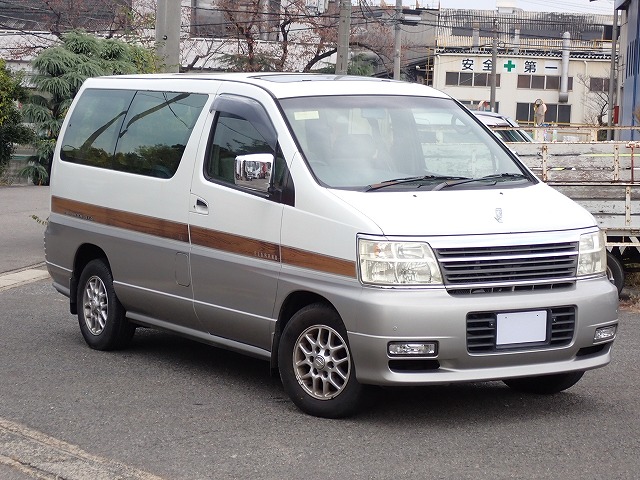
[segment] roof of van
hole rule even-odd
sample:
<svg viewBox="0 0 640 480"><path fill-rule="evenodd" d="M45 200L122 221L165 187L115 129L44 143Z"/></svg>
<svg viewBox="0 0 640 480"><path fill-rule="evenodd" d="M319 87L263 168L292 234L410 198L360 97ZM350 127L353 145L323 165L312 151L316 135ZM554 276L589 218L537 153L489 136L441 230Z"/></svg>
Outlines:
<svg viewBox="0 0 640 480"><path fill-rule="evenodd" d="M123 81L134 82L139 85L135 88L140 88L140 82L148 82L152 84L156 82L170 81L173 89L178 90L188 89L187 82L212 80L221 81L229 81L252 84L260 87L268 91L277 98L284 98L306 96L352 94L416 95L449 98L446 94L432 88L420 84L379 78L347 75L278 72L258 73L177 73L133 75L121 75L89 79L88 82L94 86L114 86L114 81Z"/></svg>

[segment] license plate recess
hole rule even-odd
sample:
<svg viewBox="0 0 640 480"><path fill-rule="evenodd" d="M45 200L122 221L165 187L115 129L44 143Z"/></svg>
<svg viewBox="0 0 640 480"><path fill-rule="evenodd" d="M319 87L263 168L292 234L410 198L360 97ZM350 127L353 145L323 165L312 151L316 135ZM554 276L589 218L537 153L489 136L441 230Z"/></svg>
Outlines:
<svg viewBox="0 0 640 480"><path fill-rule="evenodd" d="M547 310L538 310L534 311L497 313L496 346L512 346L524 344L541 343L546 342L548 329L547 324Z"/></svg>

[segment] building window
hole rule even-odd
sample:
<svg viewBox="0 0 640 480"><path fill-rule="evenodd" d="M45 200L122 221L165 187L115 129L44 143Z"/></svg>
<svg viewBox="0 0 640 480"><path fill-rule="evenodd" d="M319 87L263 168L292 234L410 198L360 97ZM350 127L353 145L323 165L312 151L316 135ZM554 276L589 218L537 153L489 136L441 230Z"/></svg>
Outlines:
<svg viewBox="0 0 640 480"><path fill-rule="evenodd" d="M445 85L449 86L450 85L454 86L458 85L459 79L459 72L446 72L445 77Z"/></svg>
<svg viewBox="0 0 640 480"><path fill-rule="evenodd" d="M445 85L450 86L479 86L486 87L491 85L491 74L489 73L454 72L445 72ZM496 74L496 87L500 87L500 74Z"/></svg>
<svg viewBox="0 0 640 480"><path fill-rule="evenodd" d="M550 90L554 90L558 91L560 88L560 77L558 76L547 76L546 78L546 82L545 89Z"/></svg>
<svg viewBox="0 0 640 480"><path fill-rule="evenodd" d="M488 86L489 84L488 79L489 81L488 75L485 73L476 73L478 74L474 74L474 86Z"/></svg>
<svg viewBox="0 0 640 480"><path fill-rule="evenodd" d="M531 75L531 89L544 89L545 87L545 76L535 75Z"/></svg>
<svg viewBox="0 0 640 480"><path fill-rule="evenodd" d="M547 110L545 116L545 124L570 124L571 120L571 106L566 104L551 104L547 103ZM534 119L533 103L517 103L516 108L516 121L523 123L533 123Z"/></svg>
<svg viewBox="0 0 640 480"><path fill-rule="evenodd" d="M525 75L518 75L517 82L517 88L522 89L539 89L554 90L558 91L560 88L560 77L558 76ZM573 90L573 77L568 77L568 90Z"/></svg>
<svg viewBox="0 0 640 480"><path fill-rule="evenodd" d="M608 92L609 88L609 78L597 78L591 77L589 84L589 90L592 92Z"/></svg>
<svg viewBox="0 0 640 480"><path fill-rule="evenodd" d="M473 73L464 72L460 72L459 81L459 85L464 86L472 86L473 84Z"/></svg>
<svg viewBox="0 0 640 480"><path fill-rule="evenodd" d="M517 88L522 89L530 89L531 87L531 82L530 75L518 75L517 80Z"/></svg>

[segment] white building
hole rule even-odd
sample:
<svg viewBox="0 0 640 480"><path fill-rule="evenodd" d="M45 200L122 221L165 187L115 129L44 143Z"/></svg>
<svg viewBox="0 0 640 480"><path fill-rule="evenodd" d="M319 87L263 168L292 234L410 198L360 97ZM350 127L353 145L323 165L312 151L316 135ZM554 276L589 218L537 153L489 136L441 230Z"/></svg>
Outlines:
<svg viewBox="0 0 640 480"><path fill-rule="evenodd" d="M533 103L540 98L547 106L545 123L570 124L595 124L599 115L605 114L610 73L612 16L529 12L514 9L507 12L443 9L440 13L439 31L432 59L432 79L427 78L434 87L444 91L473 108L487 109L490 103L494 28L497 40L495 110L524 123L533 122Z"/></svg>

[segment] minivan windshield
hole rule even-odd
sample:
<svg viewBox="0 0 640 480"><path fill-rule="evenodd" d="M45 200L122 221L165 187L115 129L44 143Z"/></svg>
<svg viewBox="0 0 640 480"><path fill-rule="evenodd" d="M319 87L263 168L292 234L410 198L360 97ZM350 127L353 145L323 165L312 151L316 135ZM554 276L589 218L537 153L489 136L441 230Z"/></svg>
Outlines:
<svg viewBox="0 0 640 480"><path fill-rule="evenodd" d="M384 189L401 189L484 188L498 184L524 185L536 181L507 151L494 136L490 135L466 110L451 99L415 96L399 96L361 95L341 96L337 95L281 99L281 105L304 156L317 179L328 187L372 191Z"/></svg>

